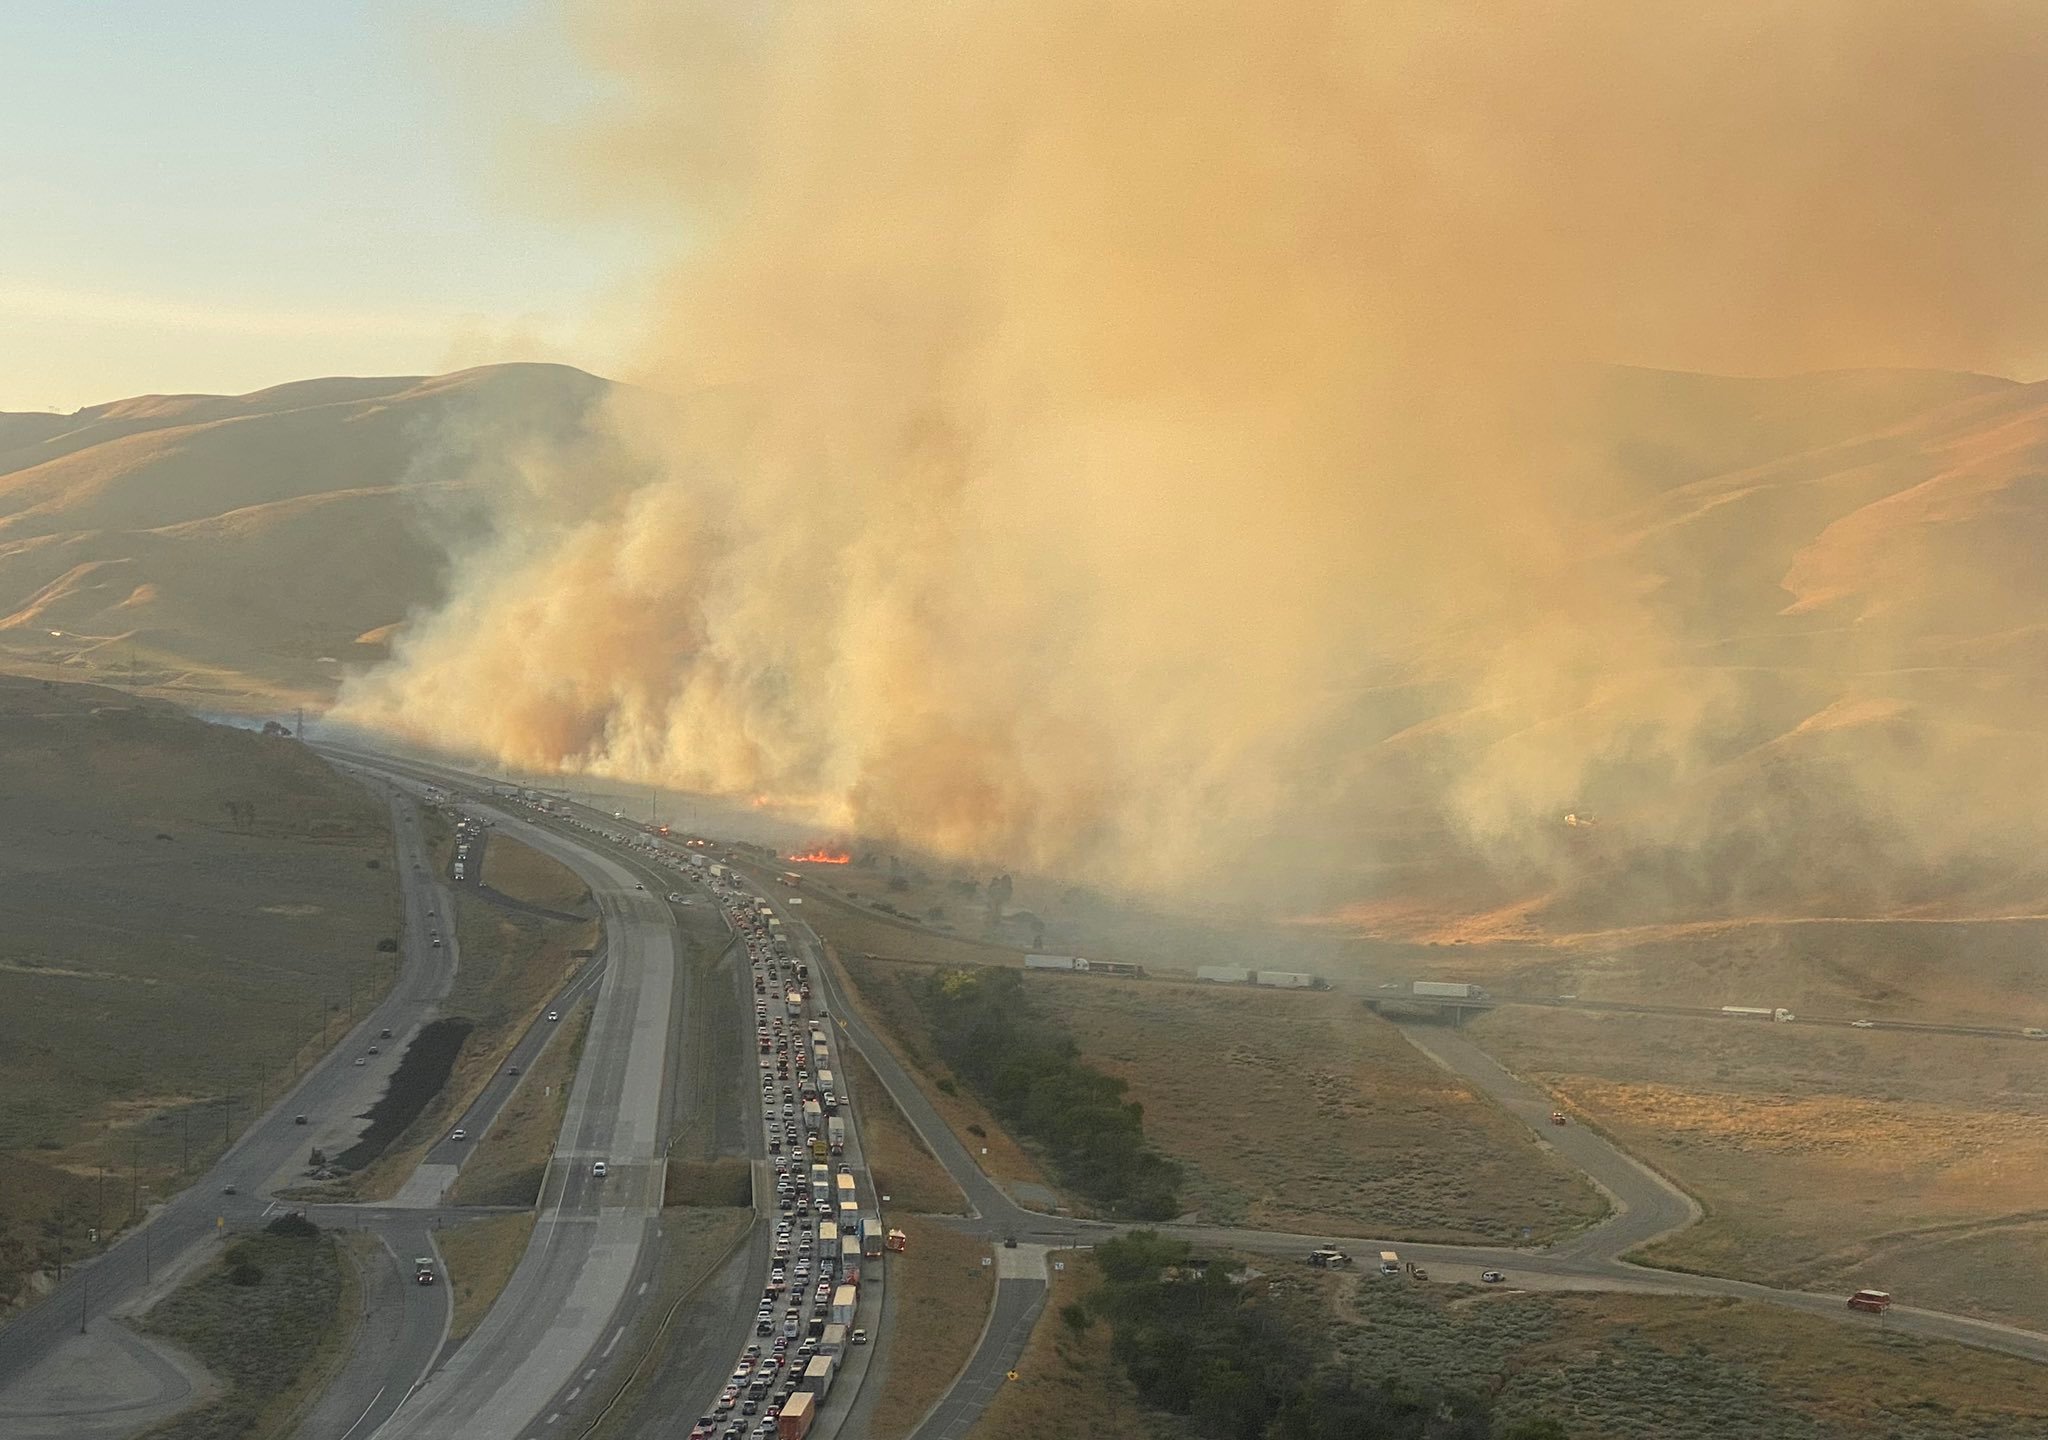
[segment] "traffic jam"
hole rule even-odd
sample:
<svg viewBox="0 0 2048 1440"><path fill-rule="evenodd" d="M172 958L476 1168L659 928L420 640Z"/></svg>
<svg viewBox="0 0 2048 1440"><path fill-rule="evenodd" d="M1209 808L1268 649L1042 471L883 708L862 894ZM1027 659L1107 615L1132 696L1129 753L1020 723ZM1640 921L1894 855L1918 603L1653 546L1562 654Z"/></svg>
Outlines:
<svg viewBox="0 0 2048 1440"><path fill-rule="evenodd" d="M849 1347L866 1343L866 1332L854 1327L862 1265L903 1244L897 1231L883 1236L875 1208L864 1208L858 1183L845 1157L848 1121L831 1067L831 1041L821 1008L813 1005L809 966L793 952L782 922L766 901L750 892L723 866L698 869L746 948L751 974L762 1111L767 1151L776 1172L776 1217L768 1277L756 1312L753 1332L710 1412L698 1417L689 1440L745 1440L749 1436L802 1440L815 1422Z"/></svg>

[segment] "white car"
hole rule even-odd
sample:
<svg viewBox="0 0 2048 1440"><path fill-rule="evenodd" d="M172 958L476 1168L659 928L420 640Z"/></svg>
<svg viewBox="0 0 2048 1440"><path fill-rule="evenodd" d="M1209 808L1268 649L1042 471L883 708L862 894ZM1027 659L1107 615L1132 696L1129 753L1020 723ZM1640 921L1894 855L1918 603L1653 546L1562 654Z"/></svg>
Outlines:
<svg viewBox="0 0 2048 1440"><path fill-rule="evenodd" d="M592 1163L591 1173L594 1178L605 1178L608 1172L606 1160L597 1160Z"/></svg>
<svg viewBox="0 0 2048 1440"><path fill-rule="evenodd" d="M459 1142L466 1141L468 1137L466 1129L458 1128L452 1131L450 1138L453 1141Z"/></svg>
<svg viewBox="0 0 2048 1440"><path fill-rule="evenodd" d="M559 1020L559 1012L555 1010L548 1010L546 1017L549 1022L555 1022Z"/></svg>
<svg viewBox="0 0 2048 1440"><path fill-rule="evenodd" d="M1868 1020L1858 1020L1851 1023L1851 1028L1867 1029L1875 1028L1875 1022Z"/></svg>
<svg viewBox="0 0 2048 1440"><path fill-rule="evenodd" d="M2024 1037L2034 1039L2048 1039L2048 1030L2032 1027L2027 1027L2020 1032Z"/></svg>

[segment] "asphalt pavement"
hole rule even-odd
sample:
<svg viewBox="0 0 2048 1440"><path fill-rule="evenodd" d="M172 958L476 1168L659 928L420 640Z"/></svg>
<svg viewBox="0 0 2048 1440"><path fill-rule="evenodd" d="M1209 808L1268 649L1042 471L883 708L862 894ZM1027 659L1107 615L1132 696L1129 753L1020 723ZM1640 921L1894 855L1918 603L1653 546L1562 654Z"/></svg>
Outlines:
<svg viewBox="0 0 2048 1440"><path fill-rule="evenodd" d="M661 1119L676 959L675 937L668 906L623 864L540 827L496 811L498 829L562 861L584 878L601 910L609 956L557 1149L543 1185L534 1237L505 1290L475 1332L378 1432L388 1440L503 1440L536 1419L593 1359L607 1360L625 1326L620 1314L651 1276L650 1241L660 1206L665 1145ZM594 1178L591 1165L602 1158L611 1174Z"/></svg>

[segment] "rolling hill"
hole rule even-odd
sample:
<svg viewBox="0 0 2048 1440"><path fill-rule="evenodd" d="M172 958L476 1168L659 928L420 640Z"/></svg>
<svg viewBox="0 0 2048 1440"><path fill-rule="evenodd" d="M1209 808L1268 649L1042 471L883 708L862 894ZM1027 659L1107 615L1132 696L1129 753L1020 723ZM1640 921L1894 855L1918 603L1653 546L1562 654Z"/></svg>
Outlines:
<svg viewBox="0 0 2048 1440"><path fill-rule="evenodd" d="M567 366L503 365L433 377L311 379L242 396L146 396L90 407L70 415L0 414L0 664L25 673L108 681L173 697L202 709L251 710L326 701L344 665L375 660L410 610L437 600L451 542L483 519L466 495L489 478L463 437L487 427L495 437L573 438L611 387Z"/></svg>
<svg viewBox="0 0 2048 1440"><path fill-rule="evenodd" d="M1655 646L1599 656L1589 673L1495 704L1475 679L1518 641L1512 615L1470 632L1421 637L1413 661L1336 720L1337 769L1307 777L1292 806L1317 853L1275 847L1243 861L1241 874L1274 909L1327 915L1388 938L1528 938L1759 916L2048 914L2048 567L2048 386L1964 373L1887 370L1748 379L1610 367L1590 372L1570 400L1620 485L1599 517L1587 574L1624 577ZM243 396L148 396L66 415L0 415L0 669L137 688L203 710L269 711L330 701L344 669L381 660L408 617L440 600L451 554L490 523L492 487L515 482L520 443L569 444L596 431L612 384L564 367L516 364L429 378L311 380ZM1506 793L1514 812L1474 813Z"/></svg>

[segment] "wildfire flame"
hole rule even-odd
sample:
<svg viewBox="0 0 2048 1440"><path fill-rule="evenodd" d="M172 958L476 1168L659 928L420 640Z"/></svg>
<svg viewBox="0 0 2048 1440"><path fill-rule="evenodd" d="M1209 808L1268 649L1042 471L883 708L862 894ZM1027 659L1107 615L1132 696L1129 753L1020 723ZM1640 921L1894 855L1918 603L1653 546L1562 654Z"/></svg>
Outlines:
<svg viewBox="0 0 2048 1440"><path fill-rule="evenodd" d="M828 850L821 847L813 847L810 851L787 855L786 860L792 863L820 864L825 865L845 865L851 863L852 856L847 852L839 850Z"/></svg>

